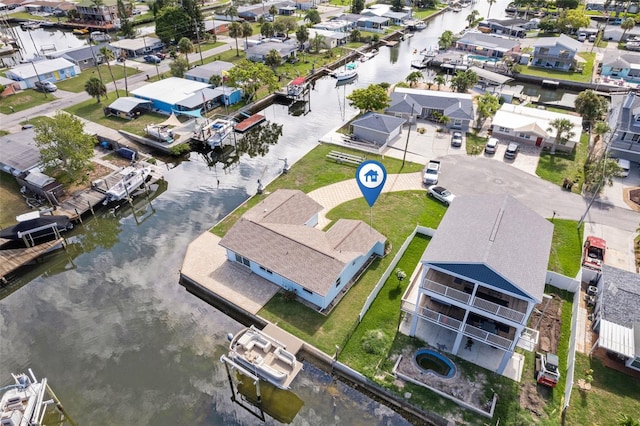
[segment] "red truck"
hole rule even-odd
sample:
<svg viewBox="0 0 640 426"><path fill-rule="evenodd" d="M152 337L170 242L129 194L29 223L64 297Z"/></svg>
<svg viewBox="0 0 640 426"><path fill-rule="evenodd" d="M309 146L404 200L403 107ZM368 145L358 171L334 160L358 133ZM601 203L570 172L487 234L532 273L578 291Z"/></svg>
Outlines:
<svg viewBox="0 0 640 426"><path fill-rule="evenodd" d="M582 266L585 267L596 270L601 270L605 259L606 245L606 241L600 238L593 236L588 236L584 244L584 249Z"/></svg>

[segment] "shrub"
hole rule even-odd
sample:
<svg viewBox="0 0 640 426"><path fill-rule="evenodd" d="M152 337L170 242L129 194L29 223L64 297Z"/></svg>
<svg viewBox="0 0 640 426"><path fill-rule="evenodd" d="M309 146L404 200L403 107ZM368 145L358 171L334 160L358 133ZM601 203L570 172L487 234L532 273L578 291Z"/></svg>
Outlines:
<svg viewBox="0 0 640 426"><path fill-rule="evenodd" d="M372 354L378 355L382 355L386 350L389 344L389 338L382 330L377 329L366 332L361 341L362 347L365 352Z"/></svg>

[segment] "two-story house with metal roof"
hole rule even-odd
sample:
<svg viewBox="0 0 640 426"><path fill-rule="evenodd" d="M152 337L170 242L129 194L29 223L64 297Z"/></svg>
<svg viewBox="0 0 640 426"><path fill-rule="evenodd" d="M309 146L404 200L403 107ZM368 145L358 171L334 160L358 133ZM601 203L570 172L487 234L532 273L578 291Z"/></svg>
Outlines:
<svg viewBox="0 0 640 426"><path fill-rule="evenodd" d="M502 375L508 367L514 369L512 356L535 305L542 301L554 225L509 195L485 195L457 197L448 209L422 257L420 267L420 279L405 292L401 309L405 312L405 329L408 333L441 350L446 351Z"/></svg>
<svg viewBox="0 0 640 426"><path fill-rule="evenodd" d="M577 68L584 60L577 55L579 51L585 49L582 43L562 33L559 37L545 37L541 38L535 42L531 65L532 66L547 68L556 70L567 71L573 68Z"/></svg>

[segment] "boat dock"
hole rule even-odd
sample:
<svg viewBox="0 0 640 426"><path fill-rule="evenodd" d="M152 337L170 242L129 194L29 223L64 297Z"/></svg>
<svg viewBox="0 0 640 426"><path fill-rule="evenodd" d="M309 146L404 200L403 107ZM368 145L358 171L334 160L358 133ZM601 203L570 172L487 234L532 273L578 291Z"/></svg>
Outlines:
<svg viewBox="0 0 640 426"><path fill-rule="evenodd" d="M22 266L33 261L39 257L64 245L64 239L60 238L55 240L40 244L33 247L0 250L0 282L5 283L6 281L6 276L13 272Z"/></svg>
<svg viewBox="0 0 640 426"><path fill-rule="evenodd" d="M255 113L248 118L235 125L234 130L239 133L243 133L247 131L253 127L261 123L266 119L264 115L259 114Z"/></svg>

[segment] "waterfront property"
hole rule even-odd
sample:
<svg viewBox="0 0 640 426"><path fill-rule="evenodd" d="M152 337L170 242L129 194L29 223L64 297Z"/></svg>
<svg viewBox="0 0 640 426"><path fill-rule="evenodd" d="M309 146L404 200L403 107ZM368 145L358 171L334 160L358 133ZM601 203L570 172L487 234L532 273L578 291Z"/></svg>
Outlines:
<svg viewBox="0 0 640 426"><path fill-rule="evenodd" d="M608 123L611 128L617 130L613 135L610 147L611 152L614 156L636 162L640 162L640 97L636 96L633 91L627 94L617 95L611 95L611 113L608 119Z"/></svg>
<svg viewBox="0 0 640 426"><path fill-rule="evenodd" d="M371 142L382 147L399 137L402 132L402 126L408 120L401 118L377 113L369 112L351 122L354 138L367 142Z"/></svg>
<svg viewBox="0 0 640 426"><path fill-rule="evenodd" d="M552 224L509 195L485 195L457 197L447 211L421 259L419 277L409 287L403 297L402 309L406 316L400 327L401 332L419 338L432 346L451 353L494 372L516 379L520 377L522 365L520 355L513 353L525 329L534 306L542 301L553 231Z"/></svg>
<svg viewBox="0 0 640 426"><path fill-rule="evenodd" d="M511 18L509 19L488 19L481 21L478 25L478 30L484 33L490 33L504 35L510 37L524 38L527 31L537 27L539 20L532 19L527 21L527 20L515 18Z"/></svg>
<svg viewBox="0 0 640 426"><path fill-rule="evenodd" d="M62 58L55 59L47 59L17 66L5 72L6 77L19 82L22 89L30 88L34 88L37 81L47 81L54 82L64 80L82 73L79 67L66 59Z"/></svg>
<svg viewBox="0 0 640 426"><path fill-rule="evenodd" d="M215 61L203 65L197 66L185 72L184 78L190 80L202 82L208 84L212 76L217 75L221 77L234 66L233 64L225 61Z"/></svg>
<svg viewBox="0 0 640 426"><path fill-rule="evenodd" d="M190 111L203 108L206 103L215 100L219 95L212 89L210 84L176 77L171 77L147 84L130 92L135 98L147 100L152 102L154 111L160 112L168 115L175 111Z"/></svg>
<svg viewBox="0 0 640 426"><path fill-rule="evenodd" d="M340 219L326 232L315 228L322 207L301 191L279 189L244 214L233 226L221 240L219 244L226 249L227 259L248 268L253 273L281 287L324 313L331 308L340 294L345 292L373 258L384 254L386 238L361 221Z"/></svg>
<svg viewBox="0 0 640 426"><path fill-rule="evenodd" d="M136 58L161 49L163 48L164 44L157 38L145 36L145 37L134 39L123 39L110 42L109 44L116 53L117 58L121 56L123 51L125 53L127 58Z"/></svg>
<svg viewBox="0 0 640 426"><path fill-rule="evenodd" d="M602 273L599 277L597 285L596 303L594 307L592 328L598 335L592 350L608 366L624 372L630 373L630 369L634 370L633 373L637 378L640 371L640 278L638 274L609 266L603 265Z"/></svg>
<svg viewBox="0 0 640 426"><path fill-rule="evenodd" d="M475 117L473 102L471 95L464 93L443 92L419 89L403 88L397 87L391 95L391 102L389 107L384 111L388 114L408 119L411 115L421 119L438 121L444 116L449 118L446 126L452 129L458 129L464 131L468 131Z"/></svg>
<svg viewBox="0 0 640 426"><path fill-rule="evenodd" d="M315 39L318 35L324 38L325 43L329 49L337 47L343 45L347 43L349 38L349 33L326 30L318 28L309 28L309 39L311 40Z"/></svg>
<svg viewBox="0 0 640 426"><path fill-rule="evenodd" d="M277 51L281 58L282 62L295 59L299 47L297 42L294 40L290 40L285 42L267 41L254 45L250 45L245 48L245 52L247 59L256 62L265 62L267 54L273 50Z"/></svg>
<svg viewBox="0 0 640 426"><path fill-rule="evenodd" d="M585 61L576 54L583 49L583 43L576 40L562 33L559 37L544 37L537 40L534 45L534 51L532 55L532 59L531 66L547 68L553 70L568 71L579 67L579 62Z"/></svg>
<svg viewBox="0 0 640 426"><path fill-rule="evenodd" d="M602 63L601 76L624 80L628 82L640 82L640 54L614 51L615 52L606 51Z"/></svg>
<svg viewBox="0 0 640 426"><path fill-rule="evenodd" d="M0 170L13 176L17 176L34 168L40 164L40 152L35 143L35 132L33 128L29 128L16 133L0 136Z"/></svg>
<svg viewBox="0 0 640 426"><path fill-rule="evenodd" d="M96 3L90 0L84 0L76 4L76 9L80 22L87 22L96 23L108 27L113 27L116 22L119 22L117 6L117 0L104 0L98 3ZM131 13L131 7L128 3L124 5L128 15Z"/></svg>
<svg viewBox="0 0 640 426"><path fill-rule="evenodd" d="M477 55L494 58L501 58L508 56L516 55L521 51L520 41L481 33L469 32L455 42L455 48L462 51L471 52Z"/></svg>
<svg viewBox="0 0 640 426"><path fill-rule="evenodd" d="M492 136L504 141L510 141L532 145L546 149L554 148L561 151L570 152L580 143L580 136L582 132L582 118L578 116L506 103L501 106L492 122ZM573 135L561 144L555 142L557 131L549 124L557 119L565 119L571 121Z"/></svg>

